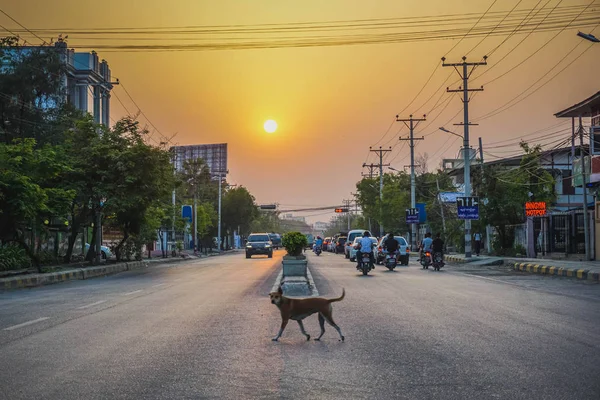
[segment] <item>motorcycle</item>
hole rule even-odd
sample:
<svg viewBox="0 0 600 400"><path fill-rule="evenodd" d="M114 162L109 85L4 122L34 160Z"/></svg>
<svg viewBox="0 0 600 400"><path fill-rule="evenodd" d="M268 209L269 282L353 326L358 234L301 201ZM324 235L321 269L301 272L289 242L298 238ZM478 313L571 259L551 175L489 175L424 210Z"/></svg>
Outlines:
<svg viewBox="0 0 600 400"><path fill-rule="evenodd" d="M371 260L370 253L364 253L360 256L362 257L359 259L359 264L357 267L357 269L361 270L363 275L367 275L370 270L373 269L372 261Z"/></svg>
<svg viewBox="0 0 600 400"><path fill-rule="evenodd" d="M392 253L387 253L385 257L385 266L391 271L393 271L395 268L397 264L397 260L396 253L394 252Z"/></svg>
<svg viewBox="0 0 600 400"><path fill-rule="evenodd" d="M321 254L322 250L321 246L316 246L314 251L317 256L319 256Z"/></svg>
<svg viewBox="0 0 600 400"><path fill-rule="evenodd" d="M443 260L443 254L440 252L435 252L433 256L433 264L434 270L439 271L445 264Z"/></svg>
<svg viewBox="0 0 600 400"><path fill-rule="evenodd" d="M431 252L429 251L423 251L421 256L420 263L421 264L423 269L428 269L431 264Z"/></svg>

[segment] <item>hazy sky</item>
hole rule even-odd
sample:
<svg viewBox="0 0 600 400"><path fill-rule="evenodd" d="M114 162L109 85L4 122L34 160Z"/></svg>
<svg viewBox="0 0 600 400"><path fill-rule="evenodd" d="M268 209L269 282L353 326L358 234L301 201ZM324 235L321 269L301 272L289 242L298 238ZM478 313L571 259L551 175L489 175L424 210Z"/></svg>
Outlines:
<svg viewBox="0 0 600 400"><path fill-rule="evenodd" d="M408 146L397 141L402 124L396 122L383 141L378 142L395 118L421 89L444 55L452 62L458 62L480 39L464 39L452 52L447 53L456 41L449 40L409 43L331 47L183 52L119 52L98 50L99 56L109 62L114 77L118 77L151 121L167 136L177 133L174 141L180 144L229 143L229 181L248 187L260 203L280 203L282 207L312 205L318 206L335 205L349 197L360 177L363 162L375 162L376 158L368 153L370 145L395 146L386 161L399 170L409 163ZM28 28L59 28L69 35L68 44L73 45L84 43L83 36L73 32L78 28L165 27L169 26L259 24L388 18L486 12L493 0L402 0L318 0L231 0L209 1L192 0L98 1L65 0L43 1L3 1L1 8ZM549 42L556 32L534 33L518 48L504 58L525 35L516 35L501 46L473 76L493 67L483 78L472 80L471 86L476 87L508 71L546 43L542 50L511 72L489 84L471 102L472 121L512 99L544 75L576 45L581 44L538 84L544 83L585 50L589 44L576 36L578 26L574 25ZM473 146L481 136L484 144L515 138L558 123L552 114L598 92L598 63L600 59L600 44L596 44L546 85L516 106L485 120L470 132ZM437 168L442 158L454 158L461 144L460 139L437 130L442 125L463 133L451 123L462 122L462 113L447 123L463 106L456 95L444 108L447 94L437 90L450 74L454 74L444 87L459 78L451 68L438 67L429 83L414 103L402 116L428 113L441 95L440 105L416 131L417 136L428 135L415 149L418 154L429 153L429 169ZM468 58L477 62L507 36L487 38ZM542 0L547 7L589 4L589 0ZM497 0L490 11L509 11L519 0ZM137 109L118 85L113 91L131 112ZM270 118L277 120L280 129L274 134L264 133L263 122ZM111 116L115 119L127 114L113 95ZM489 150L497 156L514 154L514 147ZM535 7L539 0L523 0L516 10ZM0 24L10 29L18 26L0 14ZM329 220L330 215L315 215L311 220ZM588 12L600 7L599 3L589 8Z"/></svg>

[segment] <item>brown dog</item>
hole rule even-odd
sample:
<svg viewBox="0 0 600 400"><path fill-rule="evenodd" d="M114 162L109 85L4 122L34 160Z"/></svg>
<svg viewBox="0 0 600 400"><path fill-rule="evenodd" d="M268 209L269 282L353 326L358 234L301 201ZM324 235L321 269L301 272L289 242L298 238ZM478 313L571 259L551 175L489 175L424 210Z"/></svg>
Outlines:
<svg viewBox="0 0 600 400"><path fill-rule="evenodd" d="M317 298L292 299L284 296L280 286L277 292L269 293L272 305L273 303L280 309L282 320L281 327L276 337L271 340L278 341L282 334L287 324L290 319L297 321L303 334L310 340L310 335L305 332L302 320L307 317L317 312L321 331L320 336L314 340L319 341L325 332L325 320L337 330L342 342L344 339L341 330L335 323L332 318L332 307L330 303L340 301L345 297L345 290L342 291L342 295L338 298L333 299Z"/></svg>

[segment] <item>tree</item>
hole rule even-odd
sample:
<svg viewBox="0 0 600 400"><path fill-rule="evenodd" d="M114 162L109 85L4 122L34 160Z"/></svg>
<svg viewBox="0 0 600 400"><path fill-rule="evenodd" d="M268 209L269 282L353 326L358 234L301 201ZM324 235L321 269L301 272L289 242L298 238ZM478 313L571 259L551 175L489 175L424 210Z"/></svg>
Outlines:
<svg viewBox="0 0 600 400"><path fill-rule="evenodd" d="M173 189L175 182L169 152L161 148L150 146L143 140L149 131L140 129L137 122L127 116L116 123L114 127L105 133L102 138L105 145L106 153L104 157L106 172L110 177L105 205L106 213L114 215L114 225L123 231L123 239L114 249L118 261L121 257L121 249L130 235L138 235L143 226L148 208L157 200L167 198Z"/></svg>
<svg viewBox="0 0 600 400"><path fill-rule="evenodd" d="M495 227L497 234L495 249L501 254L513 248L514 238L514 226L524 222L524 204L532 199L539 201L544 201L551 205L555 200L554 180L551 174L541 167L540 159L542 151L540 145L532 147L521 141L521 147L525 153L521 161L519 168L513 169L501 165L487 168L482 175L476 172L474 182L477 193L485 193L485 199L480 199L480 211L483 223Z"/></svg>
<svg viewBox="0 0 600 400"><path fill-rule="evenodd" d="M241 186L227 190L223 196L222 203L222 224L225 232L231 232L239 228L239 232L245 234L249 234L252 221L258 216L259 211L254 198L245 187Z"/></svg>
<svg viewBox="0 0 600 400"><path fill-rule="evenodd" d="M0 143L0 241L8 243L14 242L24 249L38 270L41 271L40 260L35 251L35 232L45 229L45 221L66 215L70 203L75 195L74 191L61 189L57 184L69 166L63 161L63 155L50 146L35 148L35 140L31 139L16 140L11 144ZM31 231L32 236L29 240L27 236Z"/></svg>

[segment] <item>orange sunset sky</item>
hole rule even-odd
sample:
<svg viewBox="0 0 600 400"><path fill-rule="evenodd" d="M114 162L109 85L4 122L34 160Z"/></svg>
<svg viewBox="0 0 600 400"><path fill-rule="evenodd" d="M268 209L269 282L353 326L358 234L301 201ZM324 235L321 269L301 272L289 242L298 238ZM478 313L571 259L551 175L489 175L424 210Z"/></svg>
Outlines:
<svg viewBox="0 0 600 400"><path fill-rule="evenodd" d="M437 89L455 83L459 76L450 68L442 68L440 58L445 55L449 62L457 62L483 38L466 38L450 51L459 39L364 45L272 49L136 52L97 48L101 45L133 43L127 35L107 40L79 31L94 28L131 28L278 24L434 16L452 14L505 12L545 7L543 12L562 7L593 4L582 15L598 13L600 2L569 0L428 0L318 0L225 0L215 1L189 0L101 1L61 0L47 1L4 1L1 8L29 29L49 28L69 35L69 46L96 48L153 124L179 144L229 143L229 182L246 186L260 203L280 203L282 207L339 205L355 188L365 162L376 162L376 157L368 154L369 146L394 146L386 161L399 170L409 163L409 148L397 138L408 133L401 123L393 123L398 112L403 117L428 113L428 121L417 127L416 136L427 135L416 149L416 154L429 154L429 170L435 169L443 158L455 158L461 144L459 138L437 130L441 125L462 134L452 123L462 122L461 100ZM526 34L514 34L488 58L488 65L473 72L471 86L476 88L508 71L543 46L539 52L512 71L490 83L471 100L471 122L508 102L548 73L530 92L545 83L540 89L510 109L483 120L470 131L473 148L481 136L484 144L517 138L547 127L549 134L570 125L548 128L560 123L553 114L599 91L600 44L593 44L575 36L578 30L600 34L596 26L574 23L556 37L558 30L533 33L517 49L513 48ZM218 36L180 35L177 39L155 35L143 43L182 44L217 42L234 34ZM487 37L467 58L476 62L507 38L507 34ZM113 91L132 113L137 108L118 85ZM127 114L124 107L112 96L112 118L117 119ZM317 33L321 35L364 35L372 33L356 27L349 31ZM270 135L262 129L266 119L275 119L280 128ZM517 145L489 150L498 156L516 154ZM10 30L19 26L0 14L0 24ZM313 220L327 220L333 214L306 213ZM266 38L289 37L290 33L276 33ZM412 106L406 107L432 76ZM469 29L478 19L473 19L459 27ZM430 112L438 99L441 106Z"/></svg>

